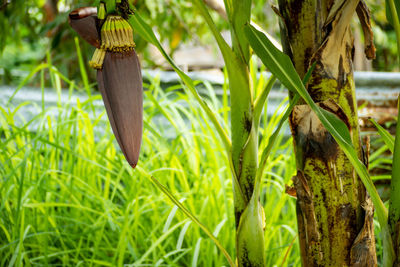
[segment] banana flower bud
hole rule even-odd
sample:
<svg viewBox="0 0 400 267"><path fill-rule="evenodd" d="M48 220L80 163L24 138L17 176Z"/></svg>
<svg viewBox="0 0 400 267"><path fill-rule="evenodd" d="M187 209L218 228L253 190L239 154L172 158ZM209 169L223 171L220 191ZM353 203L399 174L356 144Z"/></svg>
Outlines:
<svg viewBox="0 0 400 267"><path fill-rule="evenodd" d="M143 120L143 94L141 70L139 61L134 48L133 35L133 31L129 23L123 17L116 15L109 15L103 19L97 18L97 8L87 7L72 11L69 15L69 22L72 28L85 40L96 48L95 52L89 65L97 70L97 81L112 129L119 145L128 163L134 168L138 161L142 136ZM104 13L104 10L98 13Z"/></svg>

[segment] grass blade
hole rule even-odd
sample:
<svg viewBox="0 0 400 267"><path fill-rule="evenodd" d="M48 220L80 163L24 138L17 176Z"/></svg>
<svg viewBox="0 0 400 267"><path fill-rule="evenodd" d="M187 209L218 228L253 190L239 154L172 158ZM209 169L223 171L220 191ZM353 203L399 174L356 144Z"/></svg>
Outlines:
<svg viewBox="0 0 400 267"><path fill-rule="evenodd" d="M395 138L385 129L377 123L374 119L370 119L370 120L374 125L377 129L379 134L392 153L394 152L394 148Z"/></svg>
<svg viewBox="0 0 400 267"><path fill-rule="evenodd" d="M199 239L198 239L195 247L195 251L193 257L192 263L192 267L194 267L198 266L198 261L199 253L202 239L200 236Z"/></svg>
<svg viewBox="0 0 400 267"><path fill-rule="evenodd" d="M276 80L276 78L272 75L269 79L267 84L264 89L260 95L256 100L254 106L255 106L254 110L254 114L253 114L255 123L256 122L257 124L259 121L260 116L266 100Z"/></svg>
<svg viewBox="0 0 400 267"><path fill-rule="evenodd" d="M161 236L159 237L157 241L153 243L151 247L146 251L139 260L135 262L132 266L140 266L143 261L146 260L147 256L151 254L156 247L164 240L174 231L179 227L185 223L186 223L185 219L184 221L179 222L172 227L166 232Z"/></svg>
<svg viewBox="0 0 400 267"><path fill-rule="evenodd" d="M176 199L168 189L163 185L153 176L146 175L175 205L189 218L204 231L207 236L211 239L224 255L229 263L230 266L232 267L236 266L229 254L212 233L187 209L180 203L178 199ZM143 168L141 171L144 172Z"/></svg>

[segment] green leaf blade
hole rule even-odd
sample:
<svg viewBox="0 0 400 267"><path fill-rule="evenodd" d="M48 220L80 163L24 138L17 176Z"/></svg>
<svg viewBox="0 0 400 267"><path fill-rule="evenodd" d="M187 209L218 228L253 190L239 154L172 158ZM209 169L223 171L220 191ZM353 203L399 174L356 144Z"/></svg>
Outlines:
<svg viewBox="0 0 400 267"><path fill-rule="evenodd" d="M255 52L261 60L270 70L282 83L286 87L293 92L297 92L296 88L304 87L300 78L297 74L293 65L289 57L274 46L270 40L265 36L265 34L259 31L250 25L245 25L245 33L247 37L250 44Z"/></svg>
<svg viewBox="0 0 400 267"><path fill-rule="evenodd" d="M264 64L289 90L300 95L305 101L314 111L331 134L335 135L335 139L340 138L342 142L351 145L351 139L350 134L345 123L336 116L329 112L318 107L313 101L311 97L308 93L302 81L296 71L289 57L274 46L265 34L257 30L252 25L245 25L245 32L250 44L255 52ZM340 128L340 132L336 131Z"/></svg>
<svg viewBox="0 0 400 267"><path fill-rule="evenodd" d="M349 130L347 126L341 119L331 112L319 107L319 109L322 113L326 119L328 121L322 121L322 122L329 132L334 132L337 137L343 139L344 142L349 146L353 146L351 136Z"/></svg>
<svg viewBox="0 0 400 267"><path fill-rule="evenodd" d="M379 134L392 153L394 152L394 145L395 139L388 131L378 124L375 120L371 119L370 120L374 125L377 129Z"/></svg>

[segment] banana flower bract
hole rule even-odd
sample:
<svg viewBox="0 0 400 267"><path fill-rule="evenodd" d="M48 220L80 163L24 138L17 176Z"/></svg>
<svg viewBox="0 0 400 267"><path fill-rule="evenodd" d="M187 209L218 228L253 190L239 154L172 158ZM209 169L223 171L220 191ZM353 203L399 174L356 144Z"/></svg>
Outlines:
<svg viewBox="0 0 400 267"><path fill-rule="evenodd" d="M92 59L88 64L97 70L97 80L111 126L118 143L128 163L134 168L138 161L142 136L143 120L143 94L141 70L139 61L134 48L133 35L133 31L129 23L122 17L118 15L104 15L104 10L97 18L97 9L92 7L87 7L74 10L69 15L69 22L72 28L85 40L96 48Z"/></svg>

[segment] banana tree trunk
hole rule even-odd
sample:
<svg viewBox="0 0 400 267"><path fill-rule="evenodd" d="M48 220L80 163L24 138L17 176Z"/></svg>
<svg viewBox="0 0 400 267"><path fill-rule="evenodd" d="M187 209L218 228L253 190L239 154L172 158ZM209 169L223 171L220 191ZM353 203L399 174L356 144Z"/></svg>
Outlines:
<svg viewBox="0 0 400 267"><path fill-rule="evenodd" d="M316 116L304 102L295 107L290 118L290 122L297 162L297 174L293 179L294 185L297 195L297 217L302 266L377 266L373 225L373 206L361 181L356 174L351 164L327 130L322 125ZM366 43L366 56L373 59L375 51L372 41L372 34L369 22L369 12L364 2L355 0L279 0L279 12L283 50L290 56L299 75L303 77L309 68L315 64L307 89L314 101L322 107L334 113L346 123L350 130L353 142L361 159L367 164L367 157L363 151L360 139L352 65L353 53L353 38L351 34L350 22L356 10L363 27Z"/></svg>

